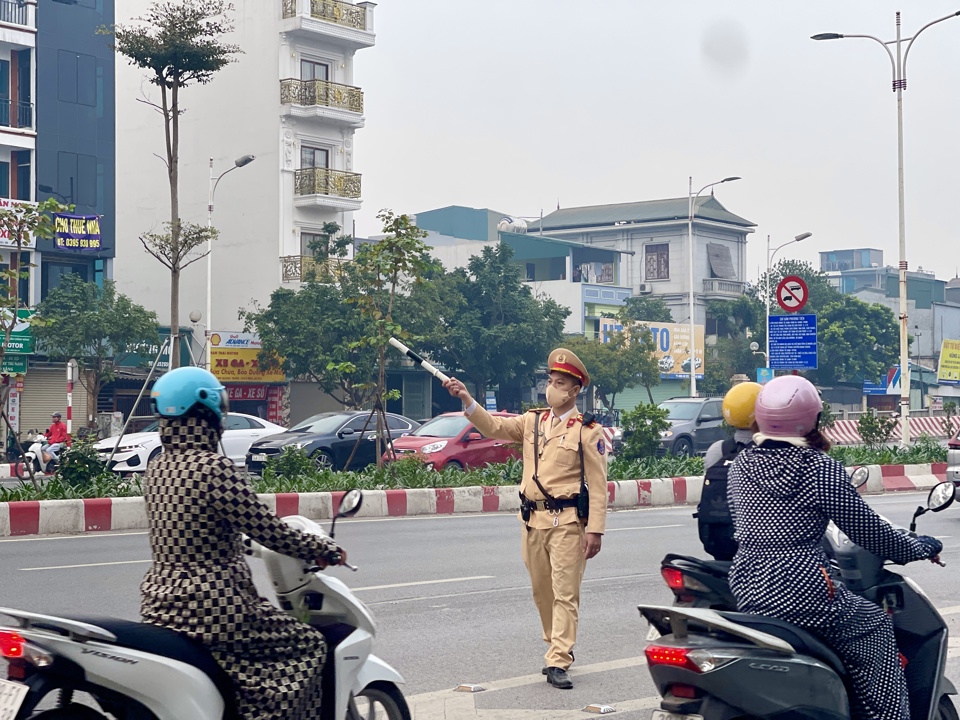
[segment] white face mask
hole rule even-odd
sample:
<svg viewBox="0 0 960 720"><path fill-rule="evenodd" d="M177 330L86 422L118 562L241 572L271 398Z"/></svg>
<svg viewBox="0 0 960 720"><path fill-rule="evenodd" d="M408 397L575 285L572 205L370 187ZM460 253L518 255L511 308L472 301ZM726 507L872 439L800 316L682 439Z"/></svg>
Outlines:
<svg viewBox="0 0 960 720"><path fill-rule="evenodd" d="M549 406L555 409L562 406L570 400L576 393L565 393L554 386L551 385L546 388L546 400Z"/></svg>

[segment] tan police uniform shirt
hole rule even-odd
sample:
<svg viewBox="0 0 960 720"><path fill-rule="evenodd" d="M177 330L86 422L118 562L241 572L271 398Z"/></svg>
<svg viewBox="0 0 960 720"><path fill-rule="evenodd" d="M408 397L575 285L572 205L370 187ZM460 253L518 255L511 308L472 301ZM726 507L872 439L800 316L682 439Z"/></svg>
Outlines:
<svg viewBox="0 0 960 720"><path fill-rule="evenodd" d="M523 443L523 479L519 490L529 500L545 500L533 479L534 469L534 432L538 432L537 444L539 449L538 476L540 483L549 494L558 499L577 497L580 490L580 468L579 447L582 437L585 478L589 496L589 517L585 532L602 534L605 530L607 495L607 468L606 447L600 425L583 426L581 416L576 411L553 427L551 410L528 411L517 417L500 417L492 415L475 403L465 413L477 429L486 436ZM528 526L537 529L545 529L554 526L555 515L547 511L533 511ZM559 512L558 525L578 522L576 507L568 507Z"/></svg>

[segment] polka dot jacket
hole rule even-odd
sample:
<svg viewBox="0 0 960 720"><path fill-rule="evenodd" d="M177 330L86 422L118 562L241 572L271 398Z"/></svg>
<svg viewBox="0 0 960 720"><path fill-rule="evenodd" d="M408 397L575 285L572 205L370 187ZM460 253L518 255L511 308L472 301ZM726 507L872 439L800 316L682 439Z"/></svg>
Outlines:
<svg viewBox="0 0 960 720"><path fill-rule="evenodd" d="M933 556L933 547L896 531L863 501L851 484L843 466L820 451L778 442L768 442L744 450L737 456L729 472L728 496L739 546L730 574L730 586L741 611L780 618L815 633L838 652L850 673L852 717L875 720L907 720L909 714L904 680L890 618L876 605L848 591L832 574L821 539L831 519L852 541L878 555L901 564Z"/></svg>
<svg viewBox="0 0 960 720"><path fill-rule="evenodd" d="M302 534L288 527L259 500L249 482L238 474L232 462L216 453L217 434L205 420L193 418L160 421L164 453L151 463L144 478L144 492L153 562L141 585L143 621L175 630L204 643L235 683L239 715L244 718L305 720L320 717L321 673L326 654L324 636L260 598L243 555L240 535L247 534L265 546L311 563L337 549L330 540Z"/></svg>

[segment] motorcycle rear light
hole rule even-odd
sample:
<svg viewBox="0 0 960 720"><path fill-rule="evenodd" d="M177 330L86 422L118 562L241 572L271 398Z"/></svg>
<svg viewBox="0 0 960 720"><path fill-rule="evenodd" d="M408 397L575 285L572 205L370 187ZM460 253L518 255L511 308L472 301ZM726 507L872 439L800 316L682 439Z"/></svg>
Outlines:
<svg viewBox="0 0 960 720"><path fill-rule="evenodd" d="M26 641L17 633L9 631L0 631L0 655L5 658L10 659L23 657L26 645Z"/></svg>
<svg viewBox="0 0 960 720"><path fill-rule="evenodd" d="M709 588L694 578L683 573L683 571L673 567L662 567L661 574L669 588L677 595L684 590L690 590L700 592L709 592Z"/></svg>
<svg viewBox="0 0 960 720"><path fill-rule="evenodd" d="M645 648L645 654L647 659L648 665L652 666L657 665L667 665L684 668L696 672L700 672L698 666L690 660L688 656L692 651L688 648L683 648L653 645L650 645Z"/></svg>
<svg viewBox="0 0 960 720"><path fill-rule="evenodd" d="M713 671L744 656L744 651L732 649L722 649L714 650L685 648L665 646L650 645L645 649L648 665L670 665L701 673Z"/></svg>
<svg viewBox="0 0 960 720"><path fill-rule="evenodd" d="M11 680L25 680L29 676L30 666L22 660L18 659L14 659L9 661L7 669L7 678Z"/></svg>
<svg viewBox="0 0 960 720"><path fill-rule="evenodd" d="M665 567L661 569L661 575L670 589L676 591L684 589L683 574L679 569L669 567Z"/></svg>

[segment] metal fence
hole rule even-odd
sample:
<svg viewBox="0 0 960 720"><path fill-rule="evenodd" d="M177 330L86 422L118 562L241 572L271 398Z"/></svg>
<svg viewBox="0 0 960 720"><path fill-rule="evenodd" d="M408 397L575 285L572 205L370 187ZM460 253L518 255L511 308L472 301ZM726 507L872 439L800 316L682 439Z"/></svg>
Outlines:
<svg viewBox="0 0 960 720"><path fill-rule="evenodd" d="M21 25L27 25L27 8L25 4L18 0L0 0L0 22Z"/></svg>
<svg viewBox="0 0 960 720"><path fill-rule="evenodd" d="M0 126L22 128L33 128L33 104L28 102L13 101L9 99L0 99Z"/></svg>

